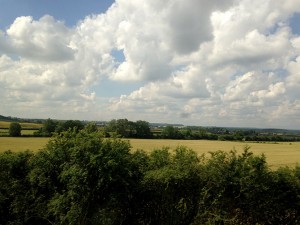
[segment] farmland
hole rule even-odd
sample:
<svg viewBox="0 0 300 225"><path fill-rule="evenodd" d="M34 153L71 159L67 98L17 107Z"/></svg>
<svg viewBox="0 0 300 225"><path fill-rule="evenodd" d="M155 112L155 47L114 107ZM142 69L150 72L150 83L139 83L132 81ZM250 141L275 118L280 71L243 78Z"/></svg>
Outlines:
<svg viewBox="0 0 300 225"><path fill-rule="evenodd" d="M169 147L172 149L182 145L192 149L200 155L205 154L209 152L221 150L227 152L234 149L241 153L246 145L250 147L250 151L257 155L265 154L267 161L271 168L277 168L281 166L289 166L293 167L298 163L300 163L300 142L286 143L288 142L280 142L276 143L272 142L257 143L247 142L220 141L198 140L157 140L135 139L130 139L130 142L133 148L133 150L142 149L146 151L150 151L154 149L161 148L162 146Z"/></svg>
<svg viewBox="0 0 300 225"><path fill-rule="evenodd" d="M0 152L2 152L6 150L10 150L16 152L24 151L26 150L37 151L45 146L49 139L50 138L45 138L35 137L37 138L29 137L0 137Z"/></svg>
<svg viewBox="0 0 300 225"><path fill-rule="evenodd" d="M25 136L28 135L32 135L44 125L42 124L34 123L24 122L20 122L21 128L21 135ZM9 127L11 122L5 121L0 121L0 136L8 136L9 132Z"/></svg>
<svg viewBox="0 0 300 225"><path fill-rule="evenodd" d="M299 158L299 142L260 143L223 141L148 139L117 139L111 138L99 139L99 132L85 129L79 132L69 130L53 137L51 145L46 145L43 153L38 155L38 150L50 139L34 137L0 138L0 143L11 144L5 147L14 150L0 155L1 169L0 183L3 196L0 206L19 211L17 218L11 209L1 214L1 220L23 224L44 224L46 218L52 224L96 224L100 221L111 221L119 225L129 217L129 224L214 224L216 217L230 224L263 224L268 221L272 224L299 224L299 177L300 167L293 167ZM222 149L204 160L200 160L195 153L201 154ZM63 216L76 206L75 214L66 221ZM248 152L240 154L245 145L251 146L255 156ZM173 149L179 146L186 146L195 150L194 153L186 148L180 147L173 151L168 151L163 146ZM21 150L35 147L35 154ZM268 162L273 166L267 165L261 153L266 153ZM148 155L142 152L135 152L138 148L152 153ZM85 221L81 223L81 215L86 215ZM156 220L149 223L154 215L158 215ZM95 223L89 223L90 218L96 218ZM278 168L284 165L292 166L290 168ZM52 204L56 207L54 211L48 206ZM238 151L227 152L234 148Z"/></svg>
<svg viewBox="0 0 300 225"><path fill-rule="evenodd" d="M43 126L43 124L33 123L24 122L20 122L20 124L22 128L22 129L26 130L30 129L28 130L37 130ZM0 122L0 129L8 129L11 122L1 121Z"/></svg>
<svg viewBox="0 0 300 225"><path fill-rule="evenodd" d="M257 155L266 154L268 164L272 168L277 168L281 166L294 166L298 163L300 163L300 142L295 142L291 143L285 142L280 142L276 143L272 142L259 143L245 142L219 141L199 140L179 140L145 139L127 139L131 142L132 150L142 149L148 152L154 149L158 149L164 147L170 147L172 150L178 146L185 146L192 149L200 155L219 150L229 151L234 149L241 153L246 145L250 147L250 151ZM19 151L30 150L37 151L45 146L49 139L50 138L19 137L15 138L11 137L0 137L0 153L6 150Z"/></svg>

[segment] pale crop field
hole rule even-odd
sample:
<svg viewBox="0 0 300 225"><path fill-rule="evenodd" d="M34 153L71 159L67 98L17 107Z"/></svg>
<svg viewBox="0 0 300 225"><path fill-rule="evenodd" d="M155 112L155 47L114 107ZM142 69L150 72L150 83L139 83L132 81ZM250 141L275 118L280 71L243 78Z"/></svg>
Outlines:
<svg viewBox="0 0 300 225"><path fill-rule="evenodd" d="M26 150L30 150L34 152L39 150L43 148L46 144L48 142L49 138L37 137L0 137L0 152L7 151L5 150L10 150L16 152L24 151Z"/></svg>
<svg viewBox="0 0 300 225"><path fill-rule="evenodd" d="M269 142L263 143L238 142L222 141L196 140L173 140L151 139L126 139L130 141L133 151L140 149L150 152L155 149L160 149L163 147L168 147L172 150L179 146L185 146L197 152L199 155L204 154L208 155L209 152L220 150L229 152L231 150L235 149L239 153L243 152L245 146L250 146L250 151L257 155L265 154L268 163L271 168L275 169L281 166L286 166L293 167L300 163L300 142L287 142L273 143ZM0 137L0 152L7 150L11 150L17 152L26 150L37 151L43 148L50 138L24 137Z"/></svg>
<svg viewBox="0 0 300 225"><path fill-rule="evenodd" d="M159 149L163 146L168 147L174 149L179 146L185 146L195 151L200 155L219 150L230 152L228 151L235 149L239 153L243 152L245 146L250 146L250 151L257 155L264 154L270 167L275 169L281 166L286 166L293 167L297 165L298 162L300 166L300 142L284 142L274 143L270 142L262 143L240 142L223 141L197 140L164 140L156 139L152 140L138 139L129 139L132 146L133 150L142 149L148 152L154 149Z"/></svg>

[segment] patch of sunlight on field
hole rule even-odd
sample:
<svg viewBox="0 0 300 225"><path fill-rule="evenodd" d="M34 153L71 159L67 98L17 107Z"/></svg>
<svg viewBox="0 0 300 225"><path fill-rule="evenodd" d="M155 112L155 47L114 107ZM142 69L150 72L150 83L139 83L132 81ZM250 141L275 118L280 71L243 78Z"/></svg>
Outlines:
<svg viewBox="0 0 300 225"><path fill-rule="evenodd" d="M9 131L8 129L4 129L0 128L0 136L3 135L8 135Z"/></svg>
<svg viewBox="0 0 300 225"><path fill-rule="evenodd" d="M250 146L250 151L257 155L265 154L268 164L271 168L275 169L281 166L286 166L293 167L300 163L300 142L285 142L275 143L269 142L263 143L241 142L220 141L198 140L167 140L155 139L151 140L141 139L129 139L132 146L133 150L142 149L148 152L154 149L158 149L164 146L173 149L179 146L185 146L192 149L200 155L219 150L225 151L229 151L234 149L239 153L243 152L245 146Z"/></svg>
<svg viewBox="0 0 300 225"><path fill-rule="evenodd" d="M26 150L30 150L34 152L39 150L43 148L46 144L48 142L49 138L34 137L35 138L29 137L0 137L0 152L7 151L5 150L10 150L16 152L24 151Z"/></svg>
<svg viewBox="0 0 300 225"><path fill-rule="evenodd" d="M33 135L34 133L38 131L39 130L21 130L21 135Z"/></svg>

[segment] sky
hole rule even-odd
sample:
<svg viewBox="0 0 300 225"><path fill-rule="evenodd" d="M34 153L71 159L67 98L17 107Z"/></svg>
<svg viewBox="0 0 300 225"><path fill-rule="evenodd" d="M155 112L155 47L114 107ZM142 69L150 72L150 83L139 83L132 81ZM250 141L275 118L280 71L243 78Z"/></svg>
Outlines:
<svg viewBox="0 0 300 225"><path fill-rule="evenodd" d="M151 122L180 123L187 125L274 128L300 129L300 7L299 0L174 0L114 0L39 0L0 0L0 115L28 118L72 119L98 121L126 118L131 121L144 120Z"/></svg>

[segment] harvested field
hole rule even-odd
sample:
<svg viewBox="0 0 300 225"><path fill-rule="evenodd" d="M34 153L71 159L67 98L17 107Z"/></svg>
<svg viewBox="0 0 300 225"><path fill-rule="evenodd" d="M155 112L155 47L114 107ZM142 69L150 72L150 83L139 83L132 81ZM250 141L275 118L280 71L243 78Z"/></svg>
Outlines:
<svg viewBox="0 0 300 225"><path fill-rule="evenodd" d="M229 151L234 149L241 153L246 145L250 147L250 151L257 155L265 154L267 161L271 168L277 168L281 166L290 166L294 167L298 162L300 166L300 142L280 142L276 143L270 142L259 143L245 142L217 141L201 140L166 140L156 139L152 140L140 139L129 139L132 146L133 150L142 149L146 151L151 151L151 150L160 148L163 146L169 147L172 149L182 145L192 149L199 154L206 154L209 152L220 150L225 151Z"/></svg>
<svg viewBox="0 0 300 225"><path fill-rule="evenodd" d="M27 150L36 151L40 150L41 149L45 146L49 139L50 138L32 137L0 137L0 152L2 152L6 150L10 150L18 152Z"/></svg>
<svg viewBox="0 0 300 225"><path fill-rule="evenodd" d="M240 142L220 141L198 140L176 140L154 139L127 139L130 141L133 150L142 149L148 152L154 149L158 149L164 147L170 147L172 150L178 146L185 146L194 150L200 155L219 150L225 151L229 151L234 149L238 152L242 152L245 146L250 146L250 151L257 155L265 154L267 158L267 161L271 168L275 169L281 166L288 166L293 167L300 163L300 142L282 142L276 143L268 142L262 143ZM33 151L37 151L45 146L49 139L50 138L24 137L0 137L0 153L6 150L19 151L23 151L28 149Z"/></svg>

